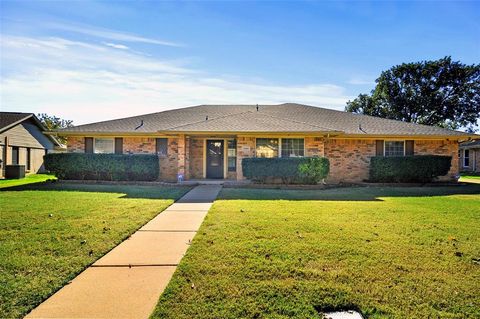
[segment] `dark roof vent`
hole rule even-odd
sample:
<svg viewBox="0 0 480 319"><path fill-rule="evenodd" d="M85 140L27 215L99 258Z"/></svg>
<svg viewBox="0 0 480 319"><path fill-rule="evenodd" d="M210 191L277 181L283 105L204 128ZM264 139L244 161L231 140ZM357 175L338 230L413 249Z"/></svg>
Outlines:
<svg viewBox="0 0 480 319"><path fill-rule="evenodd" d="M205 121L208 121L208 115L206 115Z"/></svg>
<svg viewBox="0 0 480 319"><path fill-rule="evenodd" d="M134 129L136 130L140 128L143 127L144 123L143 119L142 119L139 126L138 126Z"/></svg>

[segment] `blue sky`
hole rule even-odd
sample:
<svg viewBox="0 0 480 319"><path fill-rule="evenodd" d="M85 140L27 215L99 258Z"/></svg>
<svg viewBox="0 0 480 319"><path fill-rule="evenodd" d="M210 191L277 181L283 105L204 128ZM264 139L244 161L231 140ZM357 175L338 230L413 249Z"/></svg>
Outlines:
<svg viewBox="0 0 480 319"><path fill-rule="evenodd" d="M480 2L455 1L419 2L368 1L332 2L305 1L283 2L192 2L124 1L120 2L76 1L0 1L1 17L0 95L1 111L43 112L71 119L77 124L206 103L270 103L297 102L343 110L346 101L373 89L374 81L381 71L399 63L439 58L448 55L467 64L480 63Z"/></svg>

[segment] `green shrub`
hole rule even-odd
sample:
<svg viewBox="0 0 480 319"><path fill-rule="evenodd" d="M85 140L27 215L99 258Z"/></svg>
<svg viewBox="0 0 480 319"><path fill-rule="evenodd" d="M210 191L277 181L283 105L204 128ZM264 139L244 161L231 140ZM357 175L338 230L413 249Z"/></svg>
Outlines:
<svg viewBox="0 0 480 319"><path fill-rule="evenodd" d="M328 159L319 157L297 157L293 158L246 158L242 160L242 165L243 175L247 178L259 182L264 182L269 181L274 182L279 179L285 184L292 183L304 183L315 184L327 176L329 171L329 163Z"/></svg>
<svg viewBox="0 0 480 319"><path fill-rule="evenodd" d="M44 156L45 169L56 175L59 179L97 180L105 180L120 181L124 180L135 181L152 181L158 179L159 173L159 165L158 156L153 154L137 154L133 155L123 154L104 154L70 153L52 153Z"/></svg>
<svg viewBox="0 0 480 319"><path fill-rule="evenodd" d="M423 155L425 156L382 157L372 157L370 165L370 181L377 182L430 182L439 176L445 175L450 171L452 157L447 156Z"/></svg>

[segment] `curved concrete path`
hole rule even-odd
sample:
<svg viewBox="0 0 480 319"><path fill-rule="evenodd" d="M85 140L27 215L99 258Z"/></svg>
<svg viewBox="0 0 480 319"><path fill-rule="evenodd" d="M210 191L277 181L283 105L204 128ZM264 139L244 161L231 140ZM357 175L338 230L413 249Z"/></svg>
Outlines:
<svg viewBox="0 0 480 319"><path fill-rule="evenodd" d="M28 314L26 318L147 318L152 312L161 294L170 280L177 266L185 253L213 202L221 189L221 185L201 185L196 187L141 228L128 239L123 242L93 264L73 280Z"/></svg>

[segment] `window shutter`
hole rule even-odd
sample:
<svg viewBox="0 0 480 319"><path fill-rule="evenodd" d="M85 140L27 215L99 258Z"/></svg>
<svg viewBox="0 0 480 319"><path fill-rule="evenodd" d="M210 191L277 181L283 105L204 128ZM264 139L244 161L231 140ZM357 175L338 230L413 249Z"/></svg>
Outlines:
<svg viewBox="0 0 480 319"><path fill-rule="evenodd" d="M376 140L376 156L384 156L384 140Z"/></svg>
<svg viewBox="0 0 480 319"><path fill-rule="evenodd" d="M85 153L93 153L93 138L91 137L85 137Z"/></svg>
<svg viewBox="0 0 480 319"><path fill-rule="evenodd" d="M123 138L115 138L115 154L123 154Z"/></svg>
<svg viewBox="0 0 480 319"><path fill-rule="evenodd" d="M414 155L414 141L412 140L406 140L405 143L405 155Z"/></svg>

